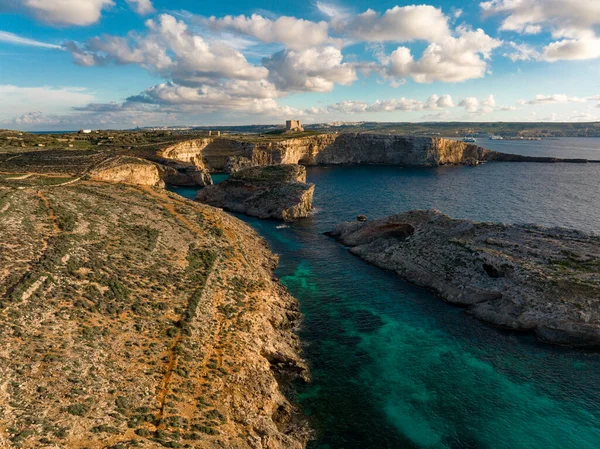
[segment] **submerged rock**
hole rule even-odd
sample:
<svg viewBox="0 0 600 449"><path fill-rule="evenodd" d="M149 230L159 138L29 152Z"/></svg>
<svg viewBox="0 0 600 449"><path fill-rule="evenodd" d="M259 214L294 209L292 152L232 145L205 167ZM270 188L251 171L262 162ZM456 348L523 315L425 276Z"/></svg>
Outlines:
<svg viewBox="0 0 600 449"><path fill-rule="evenodd" d="M262 218L271 218L289 221L307 216L312 208L312 201L314 190L314 184L306 184L306 169L298 165L277 165L279 166L254 167L238 171L232 174L227 180L216 185L209 186L199 191L196 197L197 201L226 209L232 211Z"/></svg>
<svg viewBox="0 0 600 449"><path fill-rule="evenodd" d="M429 288L448 302L468 307L468 312L486 322L509 329L534 331L539 339L550 343L586 347L600 347L600 236L559 228L546 228L534 225L509 225L453 219L435 210L423 211L412 211L369 222L356 221L342 224L329 234L349 246L352 253L380 267L391 270L412 283Z"/></svg>

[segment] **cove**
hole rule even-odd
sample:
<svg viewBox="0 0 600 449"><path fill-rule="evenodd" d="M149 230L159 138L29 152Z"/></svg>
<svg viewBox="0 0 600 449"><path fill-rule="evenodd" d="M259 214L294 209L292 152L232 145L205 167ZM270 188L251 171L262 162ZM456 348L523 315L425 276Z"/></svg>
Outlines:
<svg viewBox="0 0 600 449"><path fill-rule="evenodd" d="M298 388L297 399L318 434L309 447L322 449L437 448L543 449L596 448L600 446L600 354L544 345L531 336L494 329L467 315L462 309L444 303L431 294L352 256L339 244L322 234L341 221L352 220L362 212L372 219L415 208L437 208L455 217L510 222L536 222L543 225L575 227L589 231L600 230L600 206L597 181L600 177L600 166L594 165L494 163L475 168L464 167L421 169L390 167L308 167L308 181L316 183L315 212L311 217L289 225L239 216L257 230L281 259L276 273L299 302L305 317L300 334L305 345L304 355L311 367L313 383Z"/></svg>

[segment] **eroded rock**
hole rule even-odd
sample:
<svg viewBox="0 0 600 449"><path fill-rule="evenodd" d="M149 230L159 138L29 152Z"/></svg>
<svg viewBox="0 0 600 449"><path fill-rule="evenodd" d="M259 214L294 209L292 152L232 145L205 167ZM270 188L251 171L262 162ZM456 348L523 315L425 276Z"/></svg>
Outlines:
<svg viewBox="0 0 600 449"><path fill-rule="evenodd" d="M394 271L400 276L415 284L431 289L446 301L467 307L469 312L485 322L510 329L535 331L539 339L551 343L587 347L600 347L600 236L562 228L546 228L534 225L509 225L453 219L435 210L423 211L412 211L369 222L353 222L341 224L329 234L349 246L352 253L380 267Z"/></svg>
<svg viewBox="0 0 600 449"><path fill-rule="evenodd" d="M254 167L233 173L227 180L216 185L206 187L197 193L196 200L200 202L232 211L262 218L271 218L289 221L305 217L309 214L312 208L312 200L314 192L314 184L306 184L306 168L296 165L281 165L277 166Z"/></svg>

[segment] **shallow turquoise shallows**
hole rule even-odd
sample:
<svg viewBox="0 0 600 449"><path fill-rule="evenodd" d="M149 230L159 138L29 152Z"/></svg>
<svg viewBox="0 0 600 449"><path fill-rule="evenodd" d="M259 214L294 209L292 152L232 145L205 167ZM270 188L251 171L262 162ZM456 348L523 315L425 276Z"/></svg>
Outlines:
<svg viewBox="0 0 600 449"><path fill-rule="evenodd" d="M534 222L550 226L558 225L600 232L600 165L495 163L476 167L413 169L394 167L309 167L308 180L316 184L315 213L307 219L289 225L240 216L266 238L274 252L282 256L276 273L300 302L305 319L300 331L314 381L308 386L299 386L297 399L318 433L310 448L351 449L415 448L516 449L600 449L600 354L548 346L537 342L533 336L493 329L466 314L463 309L448 305L427 292L350 255L344 247L322 234L341 221L352 220L361 213L372 219L415 208L437 208L455 217L508 222ZM484 146L506 152L600 159L600 139L565 139L557 141L525 142L478 142ZM180 194L193 197L194 191L176 190Z"/></svg>

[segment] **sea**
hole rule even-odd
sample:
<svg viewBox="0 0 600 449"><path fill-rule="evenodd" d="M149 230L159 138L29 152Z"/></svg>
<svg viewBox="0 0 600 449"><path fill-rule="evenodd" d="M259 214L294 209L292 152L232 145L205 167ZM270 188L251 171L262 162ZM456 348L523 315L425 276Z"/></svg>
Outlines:
<svg viewBox="0 0 600 449"><path fill-rule="evenodd" d="M315 437L308 447L314 449L600 449L600 353L552 346L538 342L533 335L492 328L467 314L464 309L443 302L430 292L407 283L394 274L374 267L350 254L345 247L323 234L339 223L363 214L373 219L408 210L435 208L456 218L567 227L600 234L600 164L557 164L496 162L473 167L408 168L384 166L308 167L308 181L316 184L313 213L309 218L288 224L238 215L266 239L273 251L281 256L276 274L298 300L305 318L299 330L313 382L297 386L295 399L315 430ZM478 144L493 150L526 155L600 159L600 138L566 138L540 141L498 141L478 140ZM195 189L174 189L185 197L194 198Z"/></svg>

